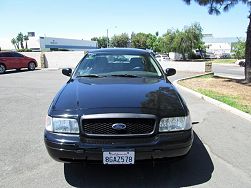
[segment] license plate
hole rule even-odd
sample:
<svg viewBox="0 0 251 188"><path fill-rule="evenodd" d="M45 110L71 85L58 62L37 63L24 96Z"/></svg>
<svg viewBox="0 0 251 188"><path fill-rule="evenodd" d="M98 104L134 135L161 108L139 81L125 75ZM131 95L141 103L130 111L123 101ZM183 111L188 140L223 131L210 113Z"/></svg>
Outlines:
<svg viewBox="0 0 251 188"><path fill-rule="evenodd" d="M103 164L134 164L135 158L135 152L133 151L103 151Z"/></svg>

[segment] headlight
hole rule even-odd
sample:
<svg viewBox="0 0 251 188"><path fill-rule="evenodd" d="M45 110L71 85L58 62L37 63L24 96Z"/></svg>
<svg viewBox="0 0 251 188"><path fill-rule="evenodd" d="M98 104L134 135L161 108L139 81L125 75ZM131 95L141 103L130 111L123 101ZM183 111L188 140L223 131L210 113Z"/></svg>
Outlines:
<svg viewBox="0 0 251 188"><path fill-rule="evenodd" d="M177 131L183 130L187 130L191 128L191 123L190 116L187 116L183 117L175 117L165 118L161 119L159 126L159 132Z"/></svg>
<svg viewBox="0 0 251 188"><path fill-rule="evenodd" d="M48 131L62 133L79 133L79 128L77 120L73 119L61 118L53 118L49 116L47 116L46 121L46 130Z"/></svg>

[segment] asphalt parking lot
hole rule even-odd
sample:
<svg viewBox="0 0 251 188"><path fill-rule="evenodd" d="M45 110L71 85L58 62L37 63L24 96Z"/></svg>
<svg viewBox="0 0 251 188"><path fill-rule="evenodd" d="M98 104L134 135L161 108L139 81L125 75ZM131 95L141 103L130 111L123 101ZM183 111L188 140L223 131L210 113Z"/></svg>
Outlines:
<svg viewBox="0 0 251 188"><path fill-rule="evenodd" d="M147 162L139 163L133 166L107 166L91 164L86 166L78 164L64 164L53 161L48 155L43 142L43 134L45 117L50 103L56 93L63 85L67 81L67 77L63 76L58 70L39 70L31 72L26 71L18 72L8 72L8 74L0 75L0 130L0 187L68 187L72 186L77 187L181 187L194 186L198 185L204 187L251 187L251 161L250 157L251 151L251 123L192 96L182 91L180 92L187 102L192 114L193 120L200 122L194 127L195 133L195 140L191 151L187 158L183 160L171 160L159 161L153 166L151 162ZM178 73L175 77L171 77L171 80L191 75L191 73Z"/></svg>
<svg viewBox="0 0 251 188"><path fill-rule="evenodd" d="M235 64L218 64L214 63L212 66L212 71L217 75L229 76L235 78L239 78L244 79L245 77L245 70L244 70L245 68Z"/></svg>

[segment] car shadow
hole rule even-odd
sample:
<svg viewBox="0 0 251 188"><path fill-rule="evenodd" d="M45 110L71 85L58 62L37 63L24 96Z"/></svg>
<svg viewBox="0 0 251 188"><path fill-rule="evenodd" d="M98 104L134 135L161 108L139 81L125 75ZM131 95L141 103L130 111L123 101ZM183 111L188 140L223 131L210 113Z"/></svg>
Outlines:
<svg viewBox="0 0 251 188"><path fill-rule="evenodd" d="M40 70L42 70L38 68L32 71L30 71L27 69L18 70L18 71L14 69L15 70L7 70L5 73L1 74L0 73L0 77L1 75L14 74L26 72L31 72Z"/></svg>
<svg viewBox="0 0 251 188"><path fill-rule="evenodd" d="M99 164L89 164L85 166L81 164L65 163L64 166L64 173L66 181L72 186L77 187L150 187L183 187L196 185L204 183L210 180L212 173L214 170L214 166L210 157L206 149L201 141L195 133L193 145L189 154L183 160L159 160L154 164L150 161L146 161L142 163L135 164L134 166L106 166Z"/></svg>

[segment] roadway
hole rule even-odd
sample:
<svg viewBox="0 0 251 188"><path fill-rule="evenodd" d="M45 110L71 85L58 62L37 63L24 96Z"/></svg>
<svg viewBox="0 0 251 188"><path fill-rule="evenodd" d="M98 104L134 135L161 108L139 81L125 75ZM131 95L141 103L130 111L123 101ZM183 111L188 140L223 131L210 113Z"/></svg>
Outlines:
<svg viewBox="0 0 251 188"><path fill-rule="evenodd" d="M60 71L52 70L42 70L40 71L29 72L23 71L18 73L14 72L0 76L0 112L1 116L0 121L1 128L0 135L0 187L115 187L186 187L191 186L212 187L251 187L251 144L251 123L241 118L223 110L196 97L183 91L181 93L190 108L193 122L198 120L199 124L194 125L195 137L194 143L190 153L185 159L180 161L174 160L158 161L153 167L151 162L140 163L133 166L115 166L66 164L55 162L49 156L43 142L43 134L45 118L49 104L62 85L67 81L67 77L61 75ZM172 81L178 78L185 77L194 74L178 72L178 74L170 78Z"/></svg>
<svg viewBox="0 0 251 188"><path fill-rule="evenodd" d="M244 67L240 67L239 65L231 64L216 64L214 63L212 67L212 71L217 75L232 77L237 78L244 78L245 76Z"/></svg>

